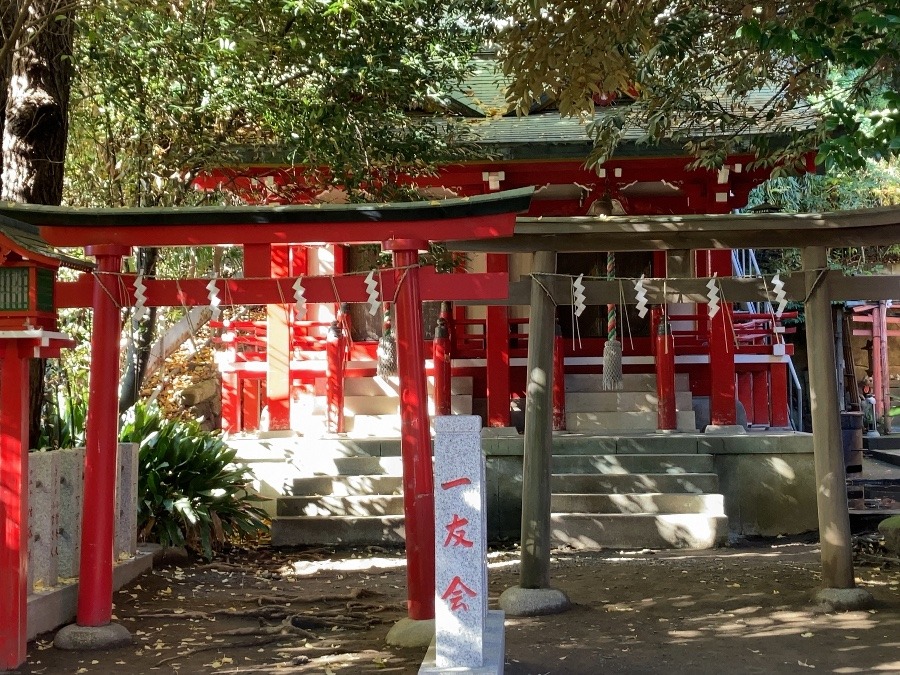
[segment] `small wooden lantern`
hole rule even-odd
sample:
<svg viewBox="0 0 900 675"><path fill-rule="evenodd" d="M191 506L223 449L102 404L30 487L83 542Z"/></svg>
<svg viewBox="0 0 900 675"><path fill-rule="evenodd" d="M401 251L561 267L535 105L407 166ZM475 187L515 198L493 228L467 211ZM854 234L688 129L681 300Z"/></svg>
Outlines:
<svg viewBox="0 0 900 675"><path fill-rule="evenodd" d="M90 262L58 254L42 239L37 229L31 225L0 216L0 331L39 329L57 331L57 315L55 299L55 283L58 269L61 265L87 271L93 267Z"/></svg>

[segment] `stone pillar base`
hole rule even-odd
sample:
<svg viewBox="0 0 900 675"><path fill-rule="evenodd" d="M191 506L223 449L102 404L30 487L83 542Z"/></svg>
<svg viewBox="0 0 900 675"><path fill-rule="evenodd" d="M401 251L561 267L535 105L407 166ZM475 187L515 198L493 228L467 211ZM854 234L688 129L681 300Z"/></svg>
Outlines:
<svg viewBox="0 0 900 675"><path fill-rule="evenodd" d="M59 630L54 639L54 648L77 651L86 650L105 650L130 645L132 641L132 634L123 626L116 623L111 623L101 626L81 626L77 624L71 624Z"/></svg>
<svg viewBox="0 0 900 675"><path fill-rule="evenodd" d="M535 589L523 588L516 586L508 589L502 593L499 599L499 605L506 614L512 616L534 616L561 613L568 610L571 604L564 591L552 588L541 588Z"/></svg>
<svg viewBox="0 0 900 675"><path fill-rule="evenodd" d="M816 600L823 606L826 611L831 612L859 610L867 609L873 606L874 602L874 598L867 590L860 588L826 588L819 591L816 595Z"/></svg>
<svg viewBox="0 0 900 675"><path fill-rule="evenodd" d="M407 617L400 620L390 629L386 637L386 643L390 645L404 648L417 647L426 647L430 645L435 635L435 620L415 620Z"/></svg>
<svg viewBox="0 0 900 675"><path fill-rule="evenodd" d="M504 672L505 648L504 611L490 610L487 614L483 639L483 665L479 667L455 666L447 668L439 668L436 664L436 641L432 641L418 672L419 675L436 675L440 673L449 673L471 675L500 675Z"/></svg>

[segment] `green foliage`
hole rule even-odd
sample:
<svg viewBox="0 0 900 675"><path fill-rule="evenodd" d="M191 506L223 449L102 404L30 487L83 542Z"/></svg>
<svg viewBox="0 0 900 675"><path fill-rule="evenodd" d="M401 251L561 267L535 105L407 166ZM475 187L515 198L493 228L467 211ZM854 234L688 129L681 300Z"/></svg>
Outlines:
<svg viewBox="0 0 900 675"><path fill-rule="evenodd" d="M584 118L595 147L588 162L597 165L613 154L625 128L643 129L647 144L672 139L695 157L698 168L717 168L729 153L746 150L756 154L757 164L785 175L802 168L805 154L820 147L822 158L836 164L860 169L868 157L887 157L900 152L900 86L897 76L900 53L900 12L895 1L801 0L794 2L724 3L719 0L657 0L629 3L585 3L578 0L506 0L512 20L499 37L505 72L513 77L508 94L522 112L545 95L557 100L561 114ZM635 104L618 106L595 118L594 101L598 93L627 92L636 96Z"/></svg>
<svg viewBox="0 0 900 675"><path fill-rule="evenodd" d="M773 178L754 189L747 198L749 207L765 202L779 207L787 213L814 213L900 205L900 162L880 162L868 161L862 170L823 175L807 174L795 177ZM862 274L878 272L884 265L900 261L900 242L887 246L853 247L831 249L829 254L831 265L851 273ZM778 249L758 254L767 272L787 271L800 269L800 256L796 249Z"/></svg>
<svg viewBox="0 0 900 675"><path fill-rule="evenodd" d="M433 115L441 108L450 88L458 84L467 71L470 57L483 39L479 2L472 0L412 0L371 2L363 0L288 0L287 7L295 19L284 33L282 49L292 57L280 80L271 83L266 95L276 103L264 119L292 145L291 161L311 168L306 180L313 185L342 187L353 201L378 200L409 200L415 194L401 177L434 174L437 163L461 159L474 153L473 146L465 141L466 127Z"/></svg>
<svg viewBox="0 0 900 675"><path fill-rule="evenodd" d="M90 360L90 313L86 310L62 310L59 315L59 327L61 331L75 340L75 347L62 350L58 359L46 359L45 364L45 374L41 412L41 432L37 445L41 450L79 447L84 445L88 394L88 375Z"/></svg>
<svg viewBox="0 0 900 675"><path fill-rule="evenodd" d="M224 198L191 190L191 181L208 168L254 163L288 161L308 167L303 180L311 187L341 186L353 200L410 198L414 191L400 177L434 173L435 164L472 153L459 128L434 117L448 89L458 83L483 35L478 0L411 0L380 2L352 0L178 0L167 4L156 0L95 0L81 16L76 58L77 74L68 162L68 201L81 205L176 205Z"/></svg>
<svg viewBox="0 0 900 675"><path fill-rule="evenodd" d="M120 433L120 441L139 443L139 506L138 519L139 537L144 540L156 541L166 546L186 546L209 558L226 540L255 535L266 529L265 513L252 503L262 499L251 495L246 488L252 476L246 467L234 464L235 453L216 435L203 431L195 420L167 420L158 408L138 403L127 415Z"/></svg>
<svg viewBox="0 0 900 675"><path fill-rule="evenodd" d="M38 445L41 450L83 447L85 443L85 436L87 412L87 398L83 396L73 396L71 391L61 387L54 390L52 384L54 379L51 375L50 383L45 389L45 393L54 392L47 395L41 410L41 432Z"/></svg>

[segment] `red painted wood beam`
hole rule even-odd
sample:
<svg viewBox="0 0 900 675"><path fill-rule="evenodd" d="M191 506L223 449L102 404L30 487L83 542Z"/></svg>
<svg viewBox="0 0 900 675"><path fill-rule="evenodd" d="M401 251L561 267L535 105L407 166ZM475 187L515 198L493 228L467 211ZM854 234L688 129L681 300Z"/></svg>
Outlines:
<svg viewBox="0 0 900 675"><path fill-rule="evenodd" d="M326 338L326 411L327 429L329 433L345 433L344 403L344 370L346 347L342 325L337 320L332 322Z"/></svg>
<svg viewBox="0 0 900 675"><path fill-rule="evenodd" d="M17 339L5 340L0 351L0 464L0 670L13 670L26 660L27 615L28 510L28 384L28 366L30 354L23 354Z"/></svg>
<svg viewBox="0 0 900 675"><path fill-rule="evenodd" d="M771 364L770 371L770 379L769 388L771 399L771 426L777 428L789 428L791 425L788 402L788 374L787 365L783 363Z"/></svg>
<svg viewBox="0 0 900 675"><path fill-rule="evenodd" d="M710 322L709 344L710 362L709 368L711 389L710 396L710 414L711 424L715 426L732 426L737 424L736 404L737 400L736 383L734 330L731 305L723 302L718 313ZM711 250L706 252L708 273L726 277L732 274L731 250Z"/></svg>
<svg viewBox="0 0 900 675"><path fill-rule="evenodd" d="M759 368L752 371L753 422L756 425L771 426L770 400L774 404L776 397L774 393L770 393L770 387L769 368Z"/></svg>
<svg viewBox="0 0 900 675"><path fill-rule="evenodd" d="M268 430L286 430L290 428L290 384L291 332L289 325L293 319L293 293L280 297L277 303L267 304L267 349L268 375L266 383L266 400L268 411ZM270 276L280 279L290 275L290 247L279 244L270 246Z"/></svg>
<svg viewBox="0 0 900 675"><path fill-rule="evenodd" d="M427 249L427 241L392 241L384 243L384 249L393 251L396 277L400 285L396 300L394 321L397 346L397 361L400 387L401 445L403 470L409 618L416 620L434 619L435 613L435 539L432 448L428 414L427 388L424 365L422 302L419 285L418 251Z"/></svg>
<svg viewBox="0 0 900 675"><path fill-rule="evenodd" d="M178 247L229 244L286 244L312 242L330 244L368 243L393 239L424 238L435 241L450 241L511 236L515 222L515 212L506 214L474 215L464 218L371 222L363 216L356 222L298 222L255 223L249 220L230 224L157 224L103 227L67 224L58 226L40 225L41 234L49 244L59 247L73 247L104 244L132 246Z"/></svg>
<svg viewBox="0 0 900 675"><path fill-rule="evenodd" d="M110 624L112 612L112 586L113 540L115 517L115 492L117 472L118 389L120 321L119 310L109 292L121 267L123 257L131 252L122 246L98 246L85 251L96 258L100 274L96 276L93 299L93 325L91 343L90 384L86 437L80 568L77 610L77 625L95 627Z"/></svg>
<svg viewBox="0 0 900 675"><path fill-rule="evenodd" d="M663 315L658 318L655 342L655 365L658 408L658 418L657 429L663 431L677 430L676 386L675 367L675 347L668 317Z"/></svg>
<svg viewBox="0 0 900 675"><path fill-rule="evenodd" d="M431 268L421 268L419 272L421 296L424 301L504 300L508 298L508 275L504 273L477 273L455 274L449 284L447 275L437 273ZM293 303L295 277L276 278L217 279L221 306ZM177 280L145 279L147 301L146 306L204 306L209 304L209 293L206 287L209 282L209 278ZM327 276L303 276L305 295L308 303L368 302L368 295L365 289L364 274L333 277ZM57 308L91 307L93 282L91 275L83 275L75 282L56 282ZM134 305L133 275L119 275L115 284L108 284L109 292L119 306L130 306ZM396 290L396 280L389 269L377 276L381 297L392 298Z"/></svg>
<svg viewBox="0 0 900 675"><path fill-rule="evenodd" d="M487 427L510 427L509 353L509 309L505 306L488 306L485 328L486 332L487 392L487 410L488 414ZM507 254L492 254L486 256L487 271L507 275L509 263Z"/></svg>

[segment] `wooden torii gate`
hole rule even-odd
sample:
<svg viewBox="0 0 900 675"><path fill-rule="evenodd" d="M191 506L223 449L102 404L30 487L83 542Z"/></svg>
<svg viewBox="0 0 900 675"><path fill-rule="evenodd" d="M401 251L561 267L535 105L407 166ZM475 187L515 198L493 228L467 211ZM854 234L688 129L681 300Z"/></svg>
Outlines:
<svg viewBox="0 0 900 675"><path fill-rule="evenodd" d="M284 304L295 281L275 262L285 246L312 242L338 244L377 242L394 254L394 279L385 281L381 296L394 299L401 415L401 448L404 482L409 619L434 619L434 520L432 463L423 349L422 300L507 298L508 282L505 274L454 274L453 284L418 269L418 255L431 242L511 236L516 213L527 209L532 188L491 195L421 203L304 206L155 209L77 209L7 204L0 207L0 214L35 225L46 243L59 247L81 247L96 260L96 271L76 282L56 283L57 307L93 307L93 321L81 551L77 627L88 630L112 625L112 547L116 469L120 308L135 305L135 275L122 274L122 262L133 246L195 246L225 244L242 245L250 278L220 280L222 304ZM176 280L144 280L145 306L204 305L209 303L208 279ZM369 297L362 275L337 277L303 277L306 300L311 303L365 302ZM24 646L25 627L23 616L7 617L5 606L0 608L0 632L11 634L17 645ZM287 392L288 371L284 363L270 361L270 370L271 392ZM0 655L0 669L17 667L25 654L21 649ZM23 565L0 569L0 573L16 575L12 582L24 588ZM283 415L287 400L271 399L272 416ZM26 493L9 506L21 512ZM21 470L3 463L0 472Z"/></svg>
<svg viewBox="0 0 900 675"><path fill-rule="evenodd" d="M535 264L531 280L511 285L510 302L531 305L524 448L520 583L500 606L510 614L561 611L569 604L550 588L550 476L555 305L573 304L572 278L554 275L557 251L664 251L682 257L688 250L758 248L801 248L803 272L784 276L787 298L805 303L806 313L818 514L824 591L854 588L851 544L837 391L831 302L842 300L885 300L900 297L900 276L849 277L828 268L826 248L900 243L900 206L818 214L769 214L621 217L563 217L519 218L513 235L488 241L455 242L449 248L466 252L534 252ZM658 305L675 302L708 302L705 278L646 280L647 302ZM773 301L772 279L717 279L728 302ZM585 280L585 304L636 303L635 289L617 280Z"/></svg>

